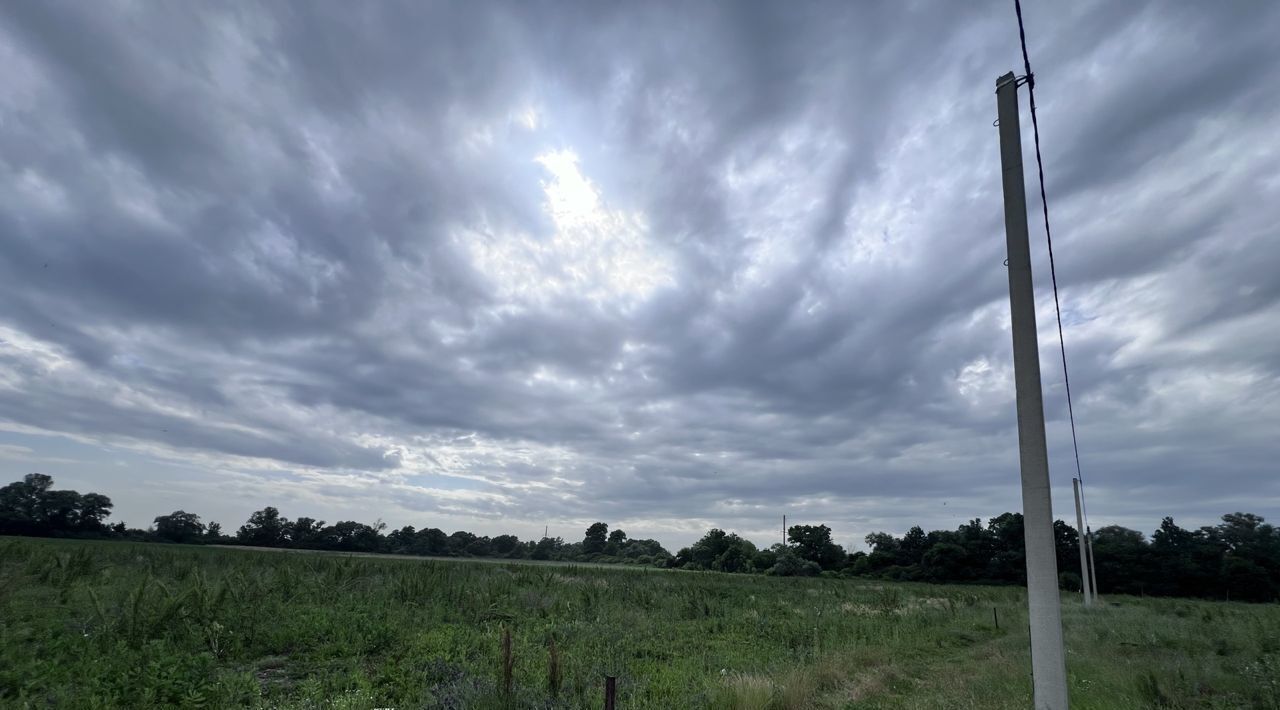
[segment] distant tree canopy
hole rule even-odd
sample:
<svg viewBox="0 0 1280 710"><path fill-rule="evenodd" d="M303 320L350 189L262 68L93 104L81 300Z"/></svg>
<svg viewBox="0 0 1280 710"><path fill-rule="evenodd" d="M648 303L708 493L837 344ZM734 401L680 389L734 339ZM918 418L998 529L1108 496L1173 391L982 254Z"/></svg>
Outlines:
<svg viewBox="0 0 1280 710"><path fill-rule="evenodd" d="M744 572L753 571L752 564L757 551L756 545L734 533L727 533L720 529L712 529L690 547L679 550L675 560L676 564L686 569L707 570L726 572Z"/></svg>
<svg viewBox="0 0 1280 710"><path fill-rule="evenodd" d="M1223 516L1220 524L1193 530L1182 529L1169 517L1164 518L1149 542L1141 532L1118 526L1107 526L1093 532L1093 549L1100 593L1200 597L1254 601L1280 600L1280 532L1255 514L1234 513ZM1005 513L989 520L985 528L978 519L962 525L956 532L936 531L927 534L915 527L900 539L884 533L874 533L865 537L872 553L853 564L855 573L895 579L1003 584L1025 584L1025 553L1022 514ZM1078 588L1080 581L1077 531L1062 521L1055 521L1054 528L1058 567L1068 587Z"/></svg>
<svg viewBox="0 0 1280 710"><path fill-rule="evenodd" d="M281 546L289 540L289 521L281 516L278 510L274 507L269 506L261 510L254 512L245 524L241 526L237 532L236 537L240 543L248 545L276 547Z"/></svg>
<svg viewBox="0 0 1280 710"><path fill-rule="evenodd" d="M837 569L843 565L846 555L844 549L833 542L830 528L825 525L795 525L788 529L788 540L794 548L797 555L804 560L817 564L821 569Z"/></svg>
<svg viewBox="0 0 1280 710"><path fill-rule="evenodd" d="M586 554L601 553L605 550L608 540L608 524L601 522L596 522L587 528L582 544L582 551Z"/></svg>
<svg viewBox="0 0 1280 710"><path fill-rule="evenodd" d="M333 524L307 517L288 520L272 505L252 513L232 538L224 535L218 522L203 523L197 514L181 510L156 517L150 530L130 529L122 522L107 525L113 503L101 494L54 489L51 476L35 473L0 488L0 534L121 538L180 543L232 543L256 546L418 555L620 563L733 573L760 573L781 576L857 576L945 583L1026 584L1023 515L1007 512L987 520L973 519L952 530L927 531L916 525L900 537L879 531L864 537L869 551L849 553L835 542L827 525L794 525L787 529L787 543L761 549L738 534L715 528L673 556L656 540L631 538L622 530L597 521L586 528L581 542L567 543L557 536L525 541L514 535L485 536L461 530L447 533L439 528L406 526L387 533L381 520L371 524L343 520ZM1100 592L1260 601L1280 600L1280 532L1258 515L1231 512L1216 525L1189 531L1166 516L1149 540L1141 532L1117 526L1105 526L1092 534ZM1078 532L1063 521L1054 521L1054 534L1061 585L1068 589L1080 589Z"/></svg>
<svg viewBox="0 0 1280 710"><path fill-rule="evenodd" d="M202 523L198 515L180 510L167 515L154 518L154 530L156 537L169 542L188 543L199 541L206 534L206 526Z"/></svg>
<svg viewBox="0 0 1280 710"><path fill-rule="evenodd" d="M113 505L108 497L95 493L80 494L75 491L52 489L53 479L46 474L30 473L22 479L0 488L0 534L23 535L92 535L106 532L104 521L108 516Z"/></svg>

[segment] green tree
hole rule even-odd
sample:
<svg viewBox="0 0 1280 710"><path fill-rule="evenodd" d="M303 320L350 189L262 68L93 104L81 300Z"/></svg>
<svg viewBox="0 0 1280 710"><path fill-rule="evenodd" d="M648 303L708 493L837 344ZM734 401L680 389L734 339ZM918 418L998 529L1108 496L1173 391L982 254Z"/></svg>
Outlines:
<svg viewBox="0 0 1280 710"><path fill-rule="evenodd" d="M1222 516L1222 523L1216 527L1218 536L1227 546L1230 551L1236 553L1247 552L1271 535L1273 526L1267 525L1262 517L1254 514L1237 512Z"/></svg>
<svg viewBox="0 0 1280 710"><path fill-rule="evenodd" d="M712 568L718 571L734 573L750 571L751 561L755 551L754 545L742 539L740 544L734 544L729 546L713 561Z"/></svg>
<svg viewBox="0 0 1280 710"><path fill-rule="evenodd" d="M1098 571L1098 585L1100 593L1146 594L1148 547L1143 533L1112 524L1097 530L1094 536L1095 565Z"/></svg>
<svg viewBox="0 0 1280 710"><path fill-rule="evenodd" d="M786 547L780 543L775 543L771 548L758 550L752 561L753 570L761 573L766 572L776 564L778 559L778 549Z"/></svg>
<svg viewBox="0 0 1280 710"><path fill-rule="evenodd" d="M873 573L891 566L897 563L900 541L891 534L882 532L867 534L864 539L871 551L867 558L866 569Z"/></svg>
<svg viewBox="0 0 1280 710"><path fill-rule="evenodd" d="M643 556L648 556L655 559L663 559L671 557L670 553L657 541L652 539L629 539L621 550L621 554L629 558L637 558Z"/></svg>
<svg viewBox="0 0 1280 710"><path fill-rule="evenodd" d="M457 555L463 555L468 554L467 550L471 545L477 539L476 535L467 531L456 531L449 536L449 548L450 554Z"/></svg>
<svg viewBox="0 0 1280 710"><path fill-rule="evenodd" d="M564 545L562 538L543 537L537 542L531 555L531 558L537 560L550 560L559 558L559 551Z"/></svg>
<svg viewBox="0 0 1280 710"><path fill-rule="evenodd" d="M398 553L407 554L411 553L416 537L416 529L412 526L406 526L392 532L387 537L387 544L391 552Z"/></svg>
<svg viewBox="0 0 1280 710"><path fill-rule="evenodd" d="M584 554L593 554L602 553L605 549L608 539L608 525L603 522L596 522L589 526L586 531L582 544L582 550Z"/></svg>
<svg viewBox="0 0 1280 710"><path fill-rule="evenodd" d="M678 550L673 559L673 566L680 568L684 568L693 566L692 547L683 547Z"/></svg>
<svg viewBox="0 0 1280 710"><path fill-rule="evenodd" d="M616 529L609 532L604 552L609 555L619 555L627 541L627 535L622 529Z"/></svg>
<svg viewBox="0 0 1280 710"><path fill-rule="evenodd" d="M984 527L980 519L973 519L957 528L954 542L964 548L968 556L972 559L986 559L995 552L996 539L992 532L989 528Z"/></svg>
<svg viewBox="0 0 1280 710"><path fill-rule="evenodd" d="M52 485L52 478L46 474L33 473L25 475L22 480L11 483L0 489L0 533L15 534L48 534L44 519L44 512L46 496Z"/></svg>
<svg viewBox="0 0 1280 710"><path fill-rule="evenodd" d="M1021 513L1006 513L989 519L987 528L992 540L992 552L986 559L985 570L979 577L989 581L1022 585L1026 583L1024 518Z"/></svg>
<svg viewBox="0 0 1280 710"><path fill-rule="evenodd" d="M183 543L197 542L205 534L205 526L201 523L199 515L179 510L167 515L159 516L154 519L155 533L156 537L170 542Z"/></svg>
<svg viewBox="0 0 1280 710"><path fill-rule="evenodd" d="M491 547L493 554L505 557L519 557L522 547L519 538L514 535L505 534L496 536L491 541Z"/></svg>
<svg viewBox="0 0 1280 710"><path fill-rule="evenodd" d="M832 541L830 528L825 525L796 525L788 528L788 539L795 547L796 554L803 559L813 562L823 569L838 569L844 561L846 556L843 549Z"/></svg>
<svg viewBox="0 0 1280 710"><path fill-rule="evenodd" d="M729 547L728 533L718 528L713 528L689 548L689 562L695 569L711 569L714 562Z"/></svg>
<svg viewBox="0 0 1280 710"><path fill-rule="evenodd" d="M300 547L314 547L322 544L324 531L326 527L325 521L317 520L307 517L300 517L287 526L285 537L294 545Z"/></svg>
<svg viewBox="0 0 1280 710"><path fill-rule="evenodd" d="M68 532L77 530L79 526L79 518L81 502L81 497L77 492L70 490L50 490L45 493L41 502L39 518L43 525L53 532Z"/></svg>
<svg viewBox="0 0 1280 710"><path fill-rule="evenodd" d="M1057 566L1060 571L1074 571L1079 572L1079 550L1078 543L1079 537L1074 527L1070 526L1061 520L1055 520L1053 526Z"/></svg>
<svg viewBox="0 0 1280 710"><path fill-rule="evenodd" d="M289 521L281 516L278 510L274 507L269 506L253 513L249 518L245 525L241 526L237 532L237 538L242 544L271 547L283 546L288 541Z"/></svg>
<svg viewBox="0 0 1280 710"><path fill-rule="evenodd" d="M765 573L774 576L816 576L821 571L819 565L812 561L804 559L795 553L794 548L788 546L776 545L773 549L776 554L776 563Z"/></svg>
<svg viewBox="0 0 1280 710"><path fill-rule="evenodd" d="M444 556L449 554L449 537L441 530L437 528L428 528L417 532L414 548L415 554L434 556Z"/></svg>
<svg viewBox="0 0 1280 710"><path fill-rule="evenodd" d="M943 582L964 580L971 577L969 555L966 549L958 544L950 543L939 543L932 546L922 557L922 568L927 579L936 582Z"/></svg>
<svg viewBox="0 0 1280 710"><path fill-rule="evenodd" d="M1224 515L1221 523L1214 529L1213 536L1224 550L1225 556L1222 575L1231 591L1232 597L1253 601L1265 601L1280 595L1280 533L1260 516L1239 512Z"/></svg>
<svg viewBox="0 0 1280 710"><path fill-rule="evenodd" d="M80 496L78 521L80 529L88 531L105 531L105 520L109 515L113 505L111 501L107 496L96 493L87 493Z"/></svg>
<svg viewBox="0 0 1280 710"><path fill-rule="evenodd" d="M1167 595L1190 594L1202 594L1213 586L1214 579L1205 580L1197 560L1197 547L1204 537L1194 531L1184 529L1178 526L1172 517L1165 517L1151 538L1151 569L1154 577L1150 589L1151 593ZM1215 546L1212 567L1209 571L1209 577L1216 577L1220 567L1220 552Z"/></svg>
<svg viewBox="0 0 1280 710"><path fill-rule="evenodd" d="M910 565L917 565L921 563L924 555L930 548L930 543L923 529L918 526L912 526L904 536L898 546L898 550L896 564L905 566Z"/></svg>
<svg viewBox="0 0 1280 710"><path fill-rule="evenodd" d="M757 552L755 545L738 535L717 528L709 531L688 549L688 560L685 564L697 569L707 569L730 572L744 572L750 570L751 562Z"/></svg>
<svg viewBox="0 0 1280 710"><path fill-rule="evenodd" d="M1273 600L1276 595L1267 570L1250 560L1229 555L1223 562L1222 576L1228 598L1241 601L1264 602Z"/></svg>
<svg viewBox="0 0 1280 710"><path fill-rule="evenodd" d="M468 555L480 557L490 556L493 553L491 539L487 536L476 536L467 546L465 551Z"/></svg>
<svg viewBox="0 0 1280 710"><path fill-rule="evenodd" d="M361 552L376 552L381 550L383 540L378 525L372 526L354 521L341 521L327 527L321 532L320 537L324 548L344 551Z"/></svg>
<svg viewBox="0 0 1280 710"><path fill-rule="evenodd" d="M52 490L53 479L46 474L32 473L0 489L0 534L49 535L76 533L88 533L107 534L104 522L112 507L109 497L95 493L81 494L72 490Z"/></svg>

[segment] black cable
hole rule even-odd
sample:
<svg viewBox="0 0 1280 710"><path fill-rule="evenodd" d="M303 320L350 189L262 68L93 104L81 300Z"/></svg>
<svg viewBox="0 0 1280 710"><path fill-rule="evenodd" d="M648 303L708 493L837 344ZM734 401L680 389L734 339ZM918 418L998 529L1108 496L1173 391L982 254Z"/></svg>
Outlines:
<svg viewBox="0 0 1280 710"><path fill-rule="evenodd" d="M1029 59L1020 0L1014 0L1018 22L1020 39L1025 71L1025 80L1028 90L1040 189L1048 252L1061 356L1076 470L1081 487L1082 515L1087 523L1087 510L1084 505L1084 480L1082 474L1067 362L1052 242L1047 204L1047 200L1034 93L1035 82Z"/></svg>

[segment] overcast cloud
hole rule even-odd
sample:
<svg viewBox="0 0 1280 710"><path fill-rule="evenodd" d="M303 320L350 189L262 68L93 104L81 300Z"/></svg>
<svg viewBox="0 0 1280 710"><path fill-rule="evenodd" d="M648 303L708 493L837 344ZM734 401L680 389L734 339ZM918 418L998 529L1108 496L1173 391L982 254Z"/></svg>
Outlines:
<svg viewBox="0 0 1280 710"><path fill-rule="evenodd" d="M830 524L845 545L872 531L945 526L1020 508L994 90L997 76L1022 67L1012 3L125 3L17 1L0 8L0 470L9 480L40 470L63 486L108 493L130 525L182 507L233 528L266 503L296 515L495 532L576 537L594 519L679 546L714 524L769 543L781 519ZM1027 12L1081 449L1094 527L1115 522L1150 531L1165 513L1196 526L1238 509L1280 519L1280 241L1280 5L1273 3L1032 3ZM1050 292L1039 291L1039 325L1057 515L1070 518L1071 451ZM1037 286L1049 286L1037 199L1031 218Z"/></svg>

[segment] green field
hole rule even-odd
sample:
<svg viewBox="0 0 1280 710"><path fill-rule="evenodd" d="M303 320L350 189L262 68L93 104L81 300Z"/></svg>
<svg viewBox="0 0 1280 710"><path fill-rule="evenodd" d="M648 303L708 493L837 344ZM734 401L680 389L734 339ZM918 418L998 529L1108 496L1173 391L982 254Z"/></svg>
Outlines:
<svg viewBox="0 0 1280 710"><path fill-rule="evenodd" d="M602 707L604 675L617 676L620 708L1030 708L1028 643L1023 592L1017 588L938 586L646 570L368 558L110 542L81 542L0 538L0 705L11 707L501 708ZM1280 606L1116 597L1087 614L1073 596L1064 607L1073 708L1280 708ZM503 636L510 633L511 673L504 673Z"/></svg>

